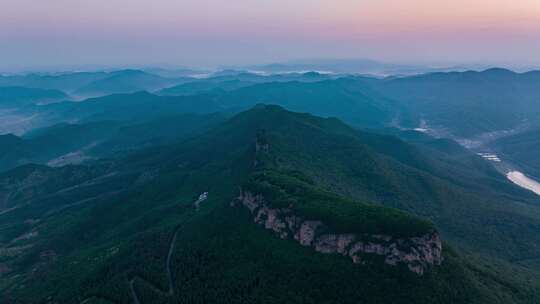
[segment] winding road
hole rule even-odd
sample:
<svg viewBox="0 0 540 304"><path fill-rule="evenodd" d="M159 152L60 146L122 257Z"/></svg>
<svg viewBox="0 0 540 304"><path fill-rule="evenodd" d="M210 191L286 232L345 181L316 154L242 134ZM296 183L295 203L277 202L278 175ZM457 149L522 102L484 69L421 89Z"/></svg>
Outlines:
<svg viewBox="0 0 540 304"><path fill-rule="evenodd" d="M174 296L174 288L172 275L171 268L171 262L178 234L180 230L180 226L175 229L173 236L170 241L169 246L166 262L165 270L167 274L168 282L168 290L162 290L161 288L139 276L132 277L129 281L129 291L132 299L132 303L137 304L141 303L134 286L135 281L139 280L147 285L154 291L162 295L167 296ZM106 298L101 296L89 296L81 301L80 304L84 304L88 303L92 300L103 300L112 303L117 304L117 302L111 299Z"/></svg>
<svg viewBox="0 0 540 304"><path fill-rule="evenodd" d="M168 281L168 290L163 290L158 287L152 283L138 276L135 276L129 280L130 291L134 304L141 304L137 294L134 286L135 280L139 280L147 284L153 290L162 295L169 296L173 296L174 294L173 278L172 277L171 266L172 254L173 254L177 237L181 227L177 227L170 242L166 261L166 265L165 270L167 275Z"/></svg>
<svg viewBox="0 0 540 304"><path fill-rule="evenodd" d="M180 232L181 226L177 226L174 231L173 235L169 243L169 248L166 261L165 269L168 281L168 290L162 290L161 288L139 276L133 276L129 281L129 291L131 295L132 301L135 304L140 304L141 302L138 296L134 285L136 280L138 280L144 283L157 293L169 297L174 296L174 284L171 269L171 262L178 234ZM79 304L85 304L94 299L99 300L104 300L116 304L117 302L113 300L100 296L91 296L82 300ZM200 203L207 199L208 193L202 193L194 204L196 211L198 211Z"/></svg>

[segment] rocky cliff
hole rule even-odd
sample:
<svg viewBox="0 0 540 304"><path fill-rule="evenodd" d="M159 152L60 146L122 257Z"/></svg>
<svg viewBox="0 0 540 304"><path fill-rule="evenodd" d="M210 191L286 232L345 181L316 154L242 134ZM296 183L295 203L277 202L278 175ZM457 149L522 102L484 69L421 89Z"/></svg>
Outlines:
<svg viewBox="0 0 540 304"><path fill-rule="evenodd" d="M325 223L315 220L308 220L294 214L292 208L271 208L263 196L246 191L241 191L240 196L232 203L246 206L253 216L255 223L262 225L267 229L271 230L283 239L291 237L301 245L311 247L318 252L328 254L334 253L350 257L354 263L365 263L365 258L369 255L376 255L384 258L384 263L391 265L405 264L409 270L420 275L430 268L442 264L442 245L440 237L435 230L420 236L407 238L399 238L388 235L353 233L333 233Z"/></svg>

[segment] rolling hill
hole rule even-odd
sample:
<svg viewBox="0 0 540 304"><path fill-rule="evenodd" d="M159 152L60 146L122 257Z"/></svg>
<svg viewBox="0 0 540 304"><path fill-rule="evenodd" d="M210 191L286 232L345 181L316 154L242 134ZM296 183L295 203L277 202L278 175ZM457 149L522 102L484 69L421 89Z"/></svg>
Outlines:
<svg viewBox="0 0 540 304"><path fill-rule="evenodd" d="M154 118L144 122L128 123L120 121L98 121L79 124L69 124L63 123L44 128L31 131L22 137L18 137L11 134L5 135L0 135L0 172L28 164L47 164L51 166L61 166L69 164L78 164L110 155L126 153L147 147L162 145L180 140L180 139L200 133L224 120L227 115L219 113L203 115L187 114L169 115Z"/></svg>
<svg viewBox="0 0 540 304"><path fill-rule="evenodd" d="M107 77L97 80L77 89L73 94L78 96L91 97L108 95L113 94L128 93L132 93L140 91L154 91L177 84L194 80L188 77L176 78L166 78L148 73L138 70L122 70L120 71L111 72Z"/></svg>
<svg viewBox="0 0 540 304"><path fill-rule="evenodd" d="M489 144L489 147L496 151L507 161L517 166L522 170L533 176L538 177L540 176L540 160L538 157L538 151L540 151L540 129L533 129L527 131L504 137L497 140Z"/></svg>
<svg viewBox="0 0 540 304"><path fill-rule="evenodd" d="M0 87L0 108L4 108L21 107L27 105L43 103L49 103L56 102L64 100L68 98L68 96L62 92L58 90L42 89L28 88L22 87Z"/></svg>
<svg viewBox="0 0 540 304"><path fill-rule="evenodd" d="M94 81L107 77L108 74L104 72L68 72L70 73L48 74L33 74L4 76L0 76L0 86L18 86L30 88L50 89L63 91L64 92L70 93Z"/></svg>
<svg viewBox="0 0 540 304"><path fill-rule="evenodd" d="M517 73L503 69L490 69L480 72L471 71L460 72L434 73L401 78L391 78L373 83L380 93L389 98L393 99L406 106L410 112L417 113L418 122L423 118L431 128L445 136L454 136L464 138L473 138L481 134L518 128L525 124L539 124L538 118L540 113L540 91L537 86L540 81L540 72Z"/></svg>

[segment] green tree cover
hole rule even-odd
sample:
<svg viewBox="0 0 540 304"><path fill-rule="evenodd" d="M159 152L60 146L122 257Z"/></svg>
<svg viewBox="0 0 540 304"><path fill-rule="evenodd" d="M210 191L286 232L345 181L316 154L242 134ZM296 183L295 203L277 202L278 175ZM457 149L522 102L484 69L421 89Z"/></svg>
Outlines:
<svg viewBox="0 0 540 304"><path fill-rule="evenodd" d="M17 178L28 183L22 192L27 198L15 201L17 209L0 215L1 265L11 269L0 277L1 299L10 303L105 303L131 303L129 281L136 276L134 287L142 303L537 303L539 298L538 274L493 258L480 248L503 248L498 256L535 254L535 246L520 252L535 239L534 228L538 221L534 205L526 203L526 196L519 205L508 198L494 205L475 200L485 193L496 199L496 194L452 183L450 179L418 168L411 163L380 152L354 130L336 120L289 112L278 107L262 105L241 114L201 135L172 145L150 148L121 158L105 160L90 166L75 166L45 170L46 177L63 176L57 183L32 183L27 178L36 168L18 168L2 175L1 180ZM255 224L247 209L230 207L240 188L260 166L274 170L265 181L279 186L279 194L301 201L319 216L326 216L338 225L350 215L361 216L369 210L375 219L395 221L413 232L427 228L424 220L385 207L366 205L354 202L368 202L397 207L430 219L459 250L444 245L445 262L423 276L418 276L403 268L386 266L375 258L366 265L354 265L346 257L320 254L291 240L282 240ZM174 296L167 296L155 292L155 288L167 290L168 281L164 267L173 232L180 227L172 262ZM200 194L209 191L209 197L196 212L193 203ZM256 142L268 145L268 155L256 155ZM15 240L20 234L37 230L37 236ZM381 223L382 227L401 233L403 229ZM459 253L464 246L475 254ZM334 200L344 204L336 207L329 203ZM12 193L7 189L0 189L1 194ZM376 229L370 226L353 229ZM522 195L517 191L508 197ZM468 218L455 219L468 213ZM62 180L72 181L62 186Z"/></svg>

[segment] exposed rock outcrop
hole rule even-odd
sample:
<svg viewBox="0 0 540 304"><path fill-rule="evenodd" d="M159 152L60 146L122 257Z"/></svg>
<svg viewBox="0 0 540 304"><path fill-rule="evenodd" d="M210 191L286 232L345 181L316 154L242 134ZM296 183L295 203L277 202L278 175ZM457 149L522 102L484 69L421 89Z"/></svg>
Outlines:
<svg viewBox="0 0 540 304"><path fill-rule="evenodd" d="M421 236L406 238L397 238L389 235L342 233L333 233L322 221L308 220L294 214L291 208L270 208L262 195L251 193L247 191L241 191L240 195L234 203L247 207L254 216L254 222L274 232L282 239L291 237L301 245L311 247L318 252L329 254L335 253L350 257L354 263L364 263L366 255L375 255L383 257L386 264L392 265L405 264L409 270L421 275L429 268L442 263L442 243L439 235L435 230Z"/></svg>

